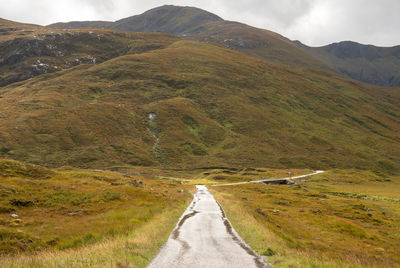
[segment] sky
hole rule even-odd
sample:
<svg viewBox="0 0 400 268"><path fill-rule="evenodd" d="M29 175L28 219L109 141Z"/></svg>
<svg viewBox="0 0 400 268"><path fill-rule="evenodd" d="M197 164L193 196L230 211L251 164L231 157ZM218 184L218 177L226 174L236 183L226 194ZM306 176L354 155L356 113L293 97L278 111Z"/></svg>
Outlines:
<svg viewBox="0 0 400 268"><path fill-rule="evenodd" d="M298 40L310 46L321 46L336 42L350 40L365 44L371 44L379 46L391 46L400 45L400 0L172 0L166 1L150 0L17 0L0 0L0 18L21 22L45 25L56 22L64 22L76 20L108 20L113 21L142 13L149 9L167 4L198 7L218 15L224 19L242 22L253 26L270 30L283 35L293 40Z"/></svg>

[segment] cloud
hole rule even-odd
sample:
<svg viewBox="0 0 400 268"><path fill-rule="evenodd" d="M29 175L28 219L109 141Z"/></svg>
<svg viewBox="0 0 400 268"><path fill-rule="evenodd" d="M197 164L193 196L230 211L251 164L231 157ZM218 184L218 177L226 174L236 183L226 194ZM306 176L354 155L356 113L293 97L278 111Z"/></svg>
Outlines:
<svg viewBox="0 0 400 268"><path fill-rule="evenodd" d="M246 1L218 1L219 5L218 8L228 17L234 17L242 21L245 16L249 22L253 20L266 23L270 22L276 24L280 27L286 28L289 27L299 19L305 15L310 11L315 0L278 0L280 1L272 0L248 0Z"/></svg>
<svg viewBox="0 0 400 268"><path fill-rule="evenodd" d="M105 15L106 17L109 13L113 13L116 9L117 8L113 1L105 0L80 0L82 1L78 1L78 3L83 3L90 8L93 8L95 11L95 13L100 15L104 17Z"/></svg>
<svg viewBox="0 0 400 268"><path fill-rule="evenodd" d="M380 45L385 46L396 45L400 45L400 18L397 13L400 9L400 1L394 0L371 1L363 0L354 0L350 1L338 0L328 0L317 3L309 14L305 16L296 24L291 26L286 33L293 38L315 45L321 45L344 40L351 40L363 43Z"/></svg>
<svg viewBox="0 0 400 268"><path fill-rule="evenodd" d="M41 0L32 1L26 0L15 0L11 1L7 0L0 0L0 6L2 7L0 11L0 17L17 21L33 23L42 25L57 21L74 20L90 20L94 19L99 15L96 8L94 6L94 0L92 4L89 0L84 1L74 0L63 1Z"/></svg>
<svg viewBox="0 0 400 268"><path fill-rule="evenodd" d="M382 0L378 1L364 0L239 0L232 1L228 0L171 0L167 3L159 0L149 0L145 1L133 0L28 0L0 0L0 17L17 21L34 23L44 25L60 21L85 20L116 20L141 13L151 8L166 4L193 6L205 9L226 19L238 21L254 26L271 30L279 33L291 39L297 39L307 44L316 46L344 40L351 40L359 42L385 46L400 45L400 17L398 13L400 9L400 0Z"/></svg>

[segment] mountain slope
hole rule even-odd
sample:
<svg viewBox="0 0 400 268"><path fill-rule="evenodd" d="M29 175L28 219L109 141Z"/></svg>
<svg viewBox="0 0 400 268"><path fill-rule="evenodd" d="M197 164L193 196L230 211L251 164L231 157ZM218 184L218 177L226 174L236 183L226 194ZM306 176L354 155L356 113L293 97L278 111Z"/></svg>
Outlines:
<svg viewBox="0 0 400 268"><path fill-rule="evenodd" d="M292 41L276 33L266 30L253 27L242 23L227 21L216 21L201 25L196 28L187 31L183 34L183 38L209 43L216 44L231 49L237 50L251 56L261 58L273 62L296 68L309 68L328 73L334 73L327 65L316 59L294 45Z"/></svg>
<svg viewBox="0 0 400 268"><path fill-rule="evenodd" d="M370 45L364 45L357 43L348 41L344 42L336 43L321 47L309 47L299 42L296 43L305 49L311 54L328 65L340 72L354 79L368 83L384 86L400 86L400 46L390 47L378 47Z"/></svg>
<svg viewBox="0 0 400 268"><path fill-rule="evenodd" d="M35 76L58 71L82 64L96 64L115 57L126 54L130 54L163 47L168 45L177 40L176 38L162 34L150 33L133 33L117 32L109 30L71 30L51 29L34 25L22 24L10 21L0 20L0 57L0 87L11 83L28 79Z"/></svg>
<svg viewBox="0 0 400 268"><path fill-rule="evenodd" d="M123 19L115 22L82 22L56 23L48 26L64 28L109 28L117 30L141 32L162 32L175 35L185 39L217 44L232 49L238 50L252 56L259 57L277 63L298 68L309 68L333 74L335 70L353 79L372 84L383 86L400 86L400 47L384 48L350 42L335 43L324 47L308 47L298 41L294 42L276 33L266 30L255 28L241 23L226 21L216 15L200 9L191 7L183 7L167 5L152 9L142 14Z"/></svg>
<svg viewBox="0 0 400 268"><path fill-rule="evenodd" d="M249 26L241 23L226 21L213 14L198 8L166 5L148 11L140 15L134 16L117 21L109 25L108 28L118 30L140 32L162 32L175 35L185 39L193 40L217 44L232 49L238 50L252 56L258 57L282 64L294 67L304 67L317 69L327 72L334 72L323 63L313 57L286 38L276 33L269 31ZM77 22L61 24L60 23L49 25L51 27L59 27L70 28L77 24ZM81 22L79 28L84 26L91 27L96 27L95 24L88 22Z"/></svg>
<svg viewBox="0 0 400 268"><path fill-rule="evenodd" d="M321 168L336 167L355 167L395 173L400 165L400 126L399 89L373 87L313 72L292 69L217 46L189 41L178 41L165 48L134 55L121 56L94 66L82 65L60 72L40 76L24 82L16 83L0 89L0 156L55 166L70 165L89 167L110 167L118 165L148 165L159 164L176 167L214 166L218 165Z"/></svg>

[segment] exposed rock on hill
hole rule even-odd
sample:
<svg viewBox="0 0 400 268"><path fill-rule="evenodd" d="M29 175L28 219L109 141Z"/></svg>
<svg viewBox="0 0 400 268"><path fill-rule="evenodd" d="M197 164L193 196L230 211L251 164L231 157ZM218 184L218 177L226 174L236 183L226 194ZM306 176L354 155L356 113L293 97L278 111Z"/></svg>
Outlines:
<svg viewBox="0 0 400 268"><path fill-rule="evenodd" d="M76 30L52 29L51 31L47 28L38 26L22 24L3 20L0 26L0 30L3 29L3 35L0 35L0 86L4 86L14 82L22 81L33 77L42 74L50 73L70 68L77 65L84 64L97 64L109 59L122 55L146 51L163 47L177 40L176 38L171 37L167 37L163 34L147 33L136 33L116 32L109 30Z"/></svg>

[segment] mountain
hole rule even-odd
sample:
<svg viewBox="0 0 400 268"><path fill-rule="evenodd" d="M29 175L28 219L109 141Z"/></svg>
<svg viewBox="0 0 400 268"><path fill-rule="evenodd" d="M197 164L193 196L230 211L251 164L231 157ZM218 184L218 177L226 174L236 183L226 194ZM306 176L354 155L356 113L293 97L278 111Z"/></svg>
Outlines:
<svg viewBox="0 0 400 268"><path fill-rule="evenodd" d="M319 69L319 71L332 72L332 70L323 63L299 47L288 39L276 33L266 30L260 29L236 22L226 21L215 15L202 9L191 7L183 7L168 5L152 9L142 14L126 18L106 25L107 28L116 30L140 32L162 32L174 35L184 39L193 40L209 43L217 44L227 48L238 50L252 56L258 57L282 64L294 67L303 67ZM95 23L89 22L71 22L69 23L57 23L48 26L53 27L74 28L77 24L79 28L84 27L97 27ZM105 27L102 23L101 28Z"/></svg>
<svg viewBox="0 0 400 268"><path fill-rule="evenodd" d="M378 47L371 45L364 45L350 41L331 44L323 47L309 47L297 41L297 44L306 50L311 54L336 70L354 79L372 84L384 86L400 86L400 46L390 47Z"/></svg>
<svg viewBox="0 0 400 268"><path fill-rule="evenodd" d="M222 19L216 15L201 9L190 7L183 7L168 5L152 9L142 14L119 20L111 24L110 28L117 30L140 32L163 32L176 35L182 34L209 22L222 21Z"/></svg>
<svg viewBox="0 0 400 268"><path fill-rule="evenodd" d="M210 22L223 21L223 19L214 14L198 8L190 7L185 7L169 5L165 5L147 11L140 15L136 15L113 22L105 21L75 21L64 23L61 22L48 25L48 27L57 28L110 28L116 30L139 32L163 32L176 35L182 34L191 29Z"/></svg>
<svg viewBox="0 0 400 268"><path fill-rule="evenodd" d="M400 46L389 48L377 47L370 45L363 45L353 42L341 42L322 47L309 47L298 41L294 42L274 32L249 26L238 22L226 21L216 15L201 9L190 7L182 7L167 5L147 11L140 15L130 17L114 22L80 22L56 23L48 26L63 28L108 28L116 30L140 32L162 32L175 35L181 38L216 44L243 52L249 55L292 67L317 69L324 72L329 73L336 71L353 79L372 84L383 86L400 86Z"/></svg>
<svg viewBox="0 0 400 268"><path fill-rule="evenodd" d="M176 38L162 34L152 33L127 33L96 29L91 30L69 29L51 29L35 25L23 24L5 20L0 20L0 86L4 86L14 82L25 80L41 74L50 73L70 68L82 64L93 64L100 63L118 56L159 48L168 45L177 40Z"/></svg>
<svg viewBox="0 0 400 268"><path fill-rule="evenodd" d="M219 46L202 42L183 40L162 34L139 33L130 35L126 32L100 30L112 36L122 36L132 41L131 46L137 45L139 49L130 50L100 62L72 66L61 71L41 75L0 87L0 157L53 166L68 165L103 169L129 165L159 165L176 168L214 166L226 166L331 168L335 167L372 169L378 172L398 172L400 165L400 96L398 88L382 88L355 82L334 73L320 72L316 69L294 68L272 62ZM89 30L80 30L75 33L85 33L86 38L70 41L77 46L71 52L79 51L79 45L91 40ZM29 34L37 36L43 29L39 28L37 34L33 28ZM23 50L31 46L29 42L17 48ZM99 47L105 54L111 47ZM15 39L12 32L7 34L9 40ZM54 54L48 58L57 58Z"/></svg>

